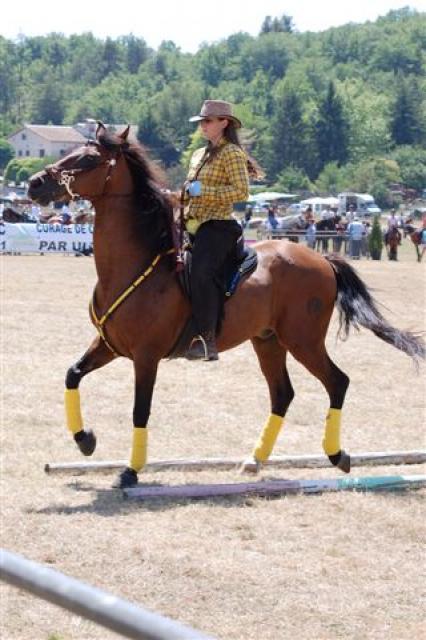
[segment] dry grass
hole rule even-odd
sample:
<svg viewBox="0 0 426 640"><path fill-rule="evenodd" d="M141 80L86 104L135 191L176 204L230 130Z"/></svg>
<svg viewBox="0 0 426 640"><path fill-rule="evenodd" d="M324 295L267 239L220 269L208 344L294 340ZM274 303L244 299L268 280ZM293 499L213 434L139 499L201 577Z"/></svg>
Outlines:
<svg viewBox="0 0 426 640"><path fill-rule="evenodd" d="M95 332L87 320L87 303L95 280L93 260L58 257L7 257L3 259L2 331L3 335L1 521L2 546L202 630L222 640L340 640L412 640L420 638L424 622L425 557L424 552L424 492L376 495L342 494L274 499L218 499L207 502L131 503L110 490L111 476L46 477L43 463L81 459L65 429L62 403L64 371L82 354ZM218 456L244 456L250 451L269 409L267 391L249 343L222 356L220 363L205 364L180 361L161 363L152 410L150 458ZM344 445L351 451L412 449L425 447L425 391L422 379L408 358L364 331L344 343L336 341L335 318L328 338L330 354L352 379L344 411ZM81 386L84 421L98 433L97 460L127 458L130 443L133 381L131 364L123 359L86 378ZM88 640L116 638L114 634L10 587L1 587L1 640ZM364 279L374 288L394 326L425 329L424 265L417 265L410 250L403 262L360 262L356 266ZM327 398L320 384L290 358L289 366L296 394L275 454L319 453ZM147 482L188 482L240 480L235 473L201 473L147 475ZM263 477L338 477L339 471L333 470L268 472ZM422 471L416 467L354 471L361 474Z"/></svg>

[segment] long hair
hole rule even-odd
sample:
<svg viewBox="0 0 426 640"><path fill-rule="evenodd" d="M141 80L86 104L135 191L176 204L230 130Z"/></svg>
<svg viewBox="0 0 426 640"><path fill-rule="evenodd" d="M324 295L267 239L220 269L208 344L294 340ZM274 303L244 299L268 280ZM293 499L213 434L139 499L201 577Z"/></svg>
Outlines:
<svg viewBox="0 0 426 640"><path fill-rule="evenodd" d="M264 177L264 171L253 157L249 155L241 142L236 125L232 120L228 120L228 124L224 130L223 135L226 140L242 149L246 156L247 160L247 166L249 177L253 179L260 179ZM216 147L211 147L210 142L207 147L207 151L209 155L207 162L211 162L218 152L220 148Z"/></svg>

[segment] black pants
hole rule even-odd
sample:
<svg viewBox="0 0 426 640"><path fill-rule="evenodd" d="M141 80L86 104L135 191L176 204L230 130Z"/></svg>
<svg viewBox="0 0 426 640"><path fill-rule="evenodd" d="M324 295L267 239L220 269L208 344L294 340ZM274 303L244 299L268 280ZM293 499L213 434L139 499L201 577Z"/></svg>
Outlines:
<svg viewBox="0 0 426 640"><path fill-rule="evenodd" d="M232 256L235 252L237 240L243 231L236 220L210 220L201 225L193 238L191 284L193 317L199 333L203 335L215 334L223 291L222 278L223 267L228 257Z"/></svg>

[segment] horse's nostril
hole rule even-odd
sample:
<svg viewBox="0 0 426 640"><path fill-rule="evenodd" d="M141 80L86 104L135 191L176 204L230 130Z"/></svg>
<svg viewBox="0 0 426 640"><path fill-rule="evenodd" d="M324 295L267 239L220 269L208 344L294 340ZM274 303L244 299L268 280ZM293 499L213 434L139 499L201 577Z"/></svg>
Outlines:
<svg viewBox="0 0 426 640"><path fill-rule="evenodd" d="M31 191L34 191L40 188L44 183L44 179L40 176L39 176L31 179L29 183L29 187Z"/></svg>

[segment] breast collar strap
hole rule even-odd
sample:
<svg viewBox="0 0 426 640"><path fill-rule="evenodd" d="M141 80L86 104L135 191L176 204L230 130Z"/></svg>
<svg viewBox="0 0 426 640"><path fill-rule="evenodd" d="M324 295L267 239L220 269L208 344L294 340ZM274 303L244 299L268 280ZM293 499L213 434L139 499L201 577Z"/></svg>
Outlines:
<svg viewBox="0 0 426 640"><path fill-rule="evenodd" d="M131 285L117 298L103 315L99 318L95 310L95 292L93 295L90 305L90 313L94 324L101 338L110 351L117 357L122 355L116 351L110 343L105 334L105 325L107 321L118 307L133 293L140 284L145 281L154 270L162 257L175 253L175 249L173 248L165 252L157 254L157 255L145 271L133 281Z"/></svg>

